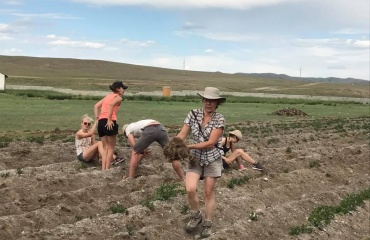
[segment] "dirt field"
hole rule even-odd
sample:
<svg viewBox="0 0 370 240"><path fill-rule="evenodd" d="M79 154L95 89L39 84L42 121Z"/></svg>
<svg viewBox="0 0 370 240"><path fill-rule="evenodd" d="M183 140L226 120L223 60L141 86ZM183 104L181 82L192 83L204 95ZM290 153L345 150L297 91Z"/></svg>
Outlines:
<svg viewBox="0 0 370 240"><path fill-rule="evenodd" d="M313 233L296 236L289 235L290 227L305 224L312 210L319 205L336 205L350 193L356 193L370 186L370 169L369 150L370 128L369 117L358 119L330 119L241 124L236 127L245 135L245 140L237 145L246 150L268 170L263 174L248 167L245 171L234 170L225 172L217 184L216 195L217 207L214 218L213 235L208 239L259 239L263 240L290 239L359 239L364 240L370 238L369 221L370 201L347 215L335 216L330 225L322 229L314 228ZM101 171L98 162L84 166L76 160L74 143L60 140L51 141L50 136L46 136L44 144L21 141L13 142L0 150L0 239L148 239L152 240L165 239L194 239L194 234L185 233L183 228L188 219L188 214L184 214L187 205L185 194L166 201L154 201L154 211L140 203L152 196L156 189L165 184L176 184L176 178L170 164L165 161L160 146L154 143L151 147L152 155L143 160L138 170L139 177L131 181L122 181L122 177L128 169L128 160L105 171ZM231 188L227 186L232 178L239 178L247 176L251 179L244 184ZM126 144L121 142L116 150L128 159L129 149ZM120 205L127 207L127 213L112 213L111 207ZM257 213L259 218L253 222L248 215L253 212ZM228 126L231 130L237 126Z"/></svg>

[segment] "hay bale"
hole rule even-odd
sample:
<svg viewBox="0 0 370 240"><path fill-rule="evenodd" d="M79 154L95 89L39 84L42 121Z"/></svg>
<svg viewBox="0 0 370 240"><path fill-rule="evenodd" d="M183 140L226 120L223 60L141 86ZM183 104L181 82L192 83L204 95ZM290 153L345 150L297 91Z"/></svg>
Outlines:
<svg viewBox="0 0 370 240"><path fill-rule="evenodd" d="M189 150L186 146L185 142L181 139L177 137L175 137L163 148L163 152L168 161L171 162L174 160L179 160L183 161L189 158L190 154L191 155Z"/></svg>

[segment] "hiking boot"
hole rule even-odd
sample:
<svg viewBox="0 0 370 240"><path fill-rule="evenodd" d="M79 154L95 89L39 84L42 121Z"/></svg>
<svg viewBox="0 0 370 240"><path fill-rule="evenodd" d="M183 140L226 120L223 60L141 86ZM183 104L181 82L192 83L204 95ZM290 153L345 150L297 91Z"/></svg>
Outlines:
<svg viewBox="0 0 370 240"><path fill-rule="evenodd" d="M210 236L212 232L212 228L211 230L212 225L212 221L208 220L205 220L202 225L203 230L202 231L200 235L201 238L206 238Z"/></svg>
<svg viewBox="0 0 370 240"><path fill-rule="evenodd" d="M245 169L244 165L241 164L239 167L239 171L240 169L241 171Z"/></svg>
<svg viewBox="0 0 370 240"><path fill-rule="evenodd" d="M191 214L191 218L187 225L186 224L185 231L189 233L195 230L198 225L202 222L202 215L200 211L192 211Z"/></svg>
<svg viewBox="0 0 370 240"><path fill-rule="evenodd" d="M258 163L256 163L252 165L252 169L260 171L263 171L264 169L261 165L261 164L257 162Z"/></svg>

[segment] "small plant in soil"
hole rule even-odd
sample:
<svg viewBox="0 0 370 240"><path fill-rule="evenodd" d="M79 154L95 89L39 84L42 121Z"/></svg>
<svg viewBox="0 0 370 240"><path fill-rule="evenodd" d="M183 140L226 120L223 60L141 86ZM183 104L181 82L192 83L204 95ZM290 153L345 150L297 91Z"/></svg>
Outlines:
<svg viewBox="0 0 370 240"><path fill-rule="evenodd" d="M35 142L41 144L43 144L45 139L43 135L39 136L27 136L27 141L31 142Z"/></svg>
<svg viewBox="0 0 370 240"><path fill-rule="evenodd" d="M76 215L75 218L76 221L80 221L85 217L78 215Z"/></svg>
<svg viewBox="0 0 370 240"><path fill-rule="evenodd" d="M184 215L187 215L185 214L189 213L190 209L189 205L183 205L180 210L180 213Z"/></svg>
<svg viewBox="0 0 370 240"><path fill-rule="evenodd" d="M238 185L242 185L249 181L249 177L245 175L246 176L244 176L240 178L231 178L227 183L227 187L232 189L236 186Z"/></svg>
<svg viewBox="0 0 370 240"><path fill-rule="evenodd" d="M303 224L300 226L294 226L289 229L289 235L293 235L308 234L312 233L313 230L312 227L311 227L307 225Z"/></svg>
<svg viewBox="0 0 370 240"><path fill-rule="evenodd" d="M249 215L249 219L252 221L257 221L258 219L258 214L255 212L251 212Z"/></svg>
<svg viewBox="0 0 370 240"><path fill-rule="evenodd" d="M319 164L320 163L316 160L311 161L309 163L309 167L312 168L317 167Z"/></svg>
<svg viewBox="0 0 370 240"><path fill-rule="evenodd" d="M285 152L288 153L292 153L292 148L290 146L286 148Z"/></svg>
<svg viewBox="0 0 370 240"><path fill-rule="evenodd" d="M127 208L122 205L118 203L117 203L113 205L108 209L114 214L118 213L122 213L126 214L128 213Z"/></svg>
<svg viewBox="0 0 370 240"><path fill-rule="evenodd" d="M154 210L154 206L153 202L158 200L161 201L166 201L171 199L175 197L179 194L184 195L186 192L184 188L180 188L178 184L163 184L158 188L157 188L154 194L149 198L141 202L142 205L147 207L151 210L153 211Z"/></svg>
<svg viewBox="0 0 370 240"><path fill-rule="evenodd" d="M7 147L12 140L13 139L6 136L1 136L0 139L0 148Z"/></svg>
<svg viewBox="0 0 370 240"><path fill-rule="evenodd" d="M18 174L16 175L20 175L23 174L23 170L21 168L17 168L16 173Z"/></svg>
<svg viewBox="0 0 370 240"><path fill-rule="evenodd" d="M129 225L124 226L126 227L126 230L129 236L132 236L134 233L134 227Z"/></svg>
<svg viewBox="0 0 370 240"><path fill-rule="evenodd" d="M3 178L8 178L10 176L10 172L3 172L5 173L1 173L0 176Z"/></svg>

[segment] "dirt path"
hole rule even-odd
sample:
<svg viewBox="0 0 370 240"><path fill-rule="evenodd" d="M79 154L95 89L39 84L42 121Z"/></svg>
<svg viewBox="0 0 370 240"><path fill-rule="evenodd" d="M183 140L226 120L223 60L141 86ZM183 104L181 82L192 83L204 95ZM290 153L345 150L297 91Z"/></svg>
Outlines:
<svg viewBox="0 0 370 240"><path fill-rule="evenodd" d="M313 100L336 101L349 101L358 102L366 104L366 103L370 103L370 98L359 98L341 97L319 96L297 95L278 94L260 93L231 92L221 92L225 95L240 96L262 97L273 98L278 98L301 99ZM59 92L69 94L79 95L98 96L104 96L108 93L104 91L88 91L76 90L61 88L57 88L45 86L28 86L10 85L5 86L7 89L26 90L46 90ZM158 96L162 96L162 91L154 91L152 92L140 92L132 93L128 92L124 94L129 95L127 96L134 95L143 95ZM186 90L181 91L171 91L171 94L175 96L180 96L195 95L198 93L196 91Z"/></svg>
<svg viewBox="0 0 370 240"><path fill-rule="evenodd" d="M214 234L208 239L258 239L262 240L291 239L344 239L365 239L370 236L369 223L370 201L349 214L335 217L330 225L321 230L315 228L313 233L294 237L288 234L290 227L307 224L307 218L313 209L320 205L335 205L350 193L361 191L370 186L369 118L347 120L325 119L318 122L314 120L243 124L237 126L247 138L238 146L247 150L253 158L258 160L269 170L264 173L252 170L249 164L246 171L234 170L224 173L217 183L216 198L218 203L214 218ZM139 177L130 182L122 181L122 177L128 170L128 161L102 172L98 163L91 164L85 167L75 159L74 143L48 140L43 144L24 142L14 142L0 150L0 239L115 239L146 239L150 240L167 239L172 240L193 239L193 235L184 233L183 228L189 217L181 212L187 204L185 195L180 195L172 200L155 202L153 211L140 203L152 196L155 190L164 184L176 184L176 177L169 163L165 161L159 145L151 145L152 155L143 161L138 170ZM247 176L251 179L246 184L232 188L226 187L232 178L239 178ZM113 213L108 209L119 203L128 209L128 214ZM117 148L120 154L128 158L129 150L126 143L121 142ZM249 214L253 212L258 212L258 221L250 221ZM204 190L200 186L199 193Z"/></svg>

